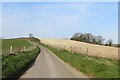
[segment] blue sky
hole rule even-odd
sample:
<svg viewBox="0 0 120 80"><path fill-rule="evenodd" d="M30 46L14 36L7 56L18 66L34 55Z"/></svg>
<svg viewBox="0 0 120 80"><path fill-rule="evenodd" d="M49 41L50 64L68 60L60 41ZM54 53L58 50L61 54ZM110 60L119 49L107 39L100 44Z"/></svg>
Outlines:
<svg viewBox="0 0 120 80"><path fill-rule="evenodd" d="M94 34L95 35L102 35L106 40L111 39L116 43L118 42L118 3L116 2L75 2L30 2L16 2L10 3L4 2L6 3L2 3L2 11L3 33L3 37L6 38L19 37L26 36L30 33L33 33L36 37L43 38L70 38L75 32L90 33Z"/></svg>

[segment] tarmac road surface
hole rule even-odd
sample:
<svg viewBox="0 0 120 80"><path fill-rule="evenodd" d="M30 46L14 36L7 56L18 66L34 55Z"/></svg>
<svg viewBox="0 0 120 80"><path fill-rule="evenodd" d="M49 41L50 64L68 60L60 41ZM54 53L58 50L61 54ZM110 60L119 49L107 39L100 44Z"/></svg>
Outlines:
<svg viewBox="0 0 120 80"><path fill-rule="evenodd" d="M70 66L66 63L65 63L60 59L53 53L51 51L44 47L40 45L38 46L41 48L41 52L38 56L34 64L19 78L87 78L86 76L79 71L78 71L72 67Z"/></svg>

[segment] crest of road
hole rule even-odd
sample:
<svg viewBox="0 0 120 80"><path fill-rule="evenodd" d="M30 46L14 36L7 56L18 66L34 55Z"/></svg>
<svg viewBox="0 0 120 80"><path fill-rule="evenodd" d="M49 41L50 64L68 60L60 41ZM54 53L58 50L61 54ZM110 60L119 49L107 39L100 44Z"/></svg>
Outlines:
<svg viewBox="0 0 120 80"><path fill-rule="evenodd" d="M77 71L77 70L66 63L64 62L56 56L56 55L46 48L40 45L39 46L41 50L41 51L36 60L34 64L19 78L87 78L86 76L79 71Z"/></svg>

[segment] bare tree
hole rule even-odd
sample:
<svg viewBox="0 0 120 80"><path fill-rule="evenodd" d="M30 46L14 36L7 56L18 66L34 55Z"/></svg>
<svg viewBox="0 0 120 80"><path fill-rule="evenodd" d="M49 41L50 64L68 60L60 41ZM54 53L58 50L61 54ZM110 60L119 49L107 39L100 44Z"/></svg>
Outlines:
<svg viewBox="0 0 120 80"><path fill-rule="evenodd" d="M112 46L112 44L113 40L111 39L110 38L107 42L108 45L111 46Z"/></svg>
<svg viewBox="0 0 120 80"><path fill-rule="evenodd" d="M33 34L31 32L29 35L30 38L33 38Z"/></svg>
<svg viewBox="0 0 120 80"><path fill-rule="evenodd" d="M75 33L73 36L73 38L79 37L83 34L81 33Z"/></svg>
<svg viewBox="0 0 120 80"><path fill-rule="evenodd" d="M89 43L93 43L92 42L93 35L90 33L85 33L82 35L84 35L86 40L85 41Z"/></svg>
<svg viewBox="0 0 120 80"><path fill-rule="evenodd" d="M97 36L96 39L96 40L99 45L102 44L105 39L101 36Z"/></svg>
<svg viewBox="0 0 120 80"><path fill-rule="evenodd" d="M92 43L95 44L96 44L96 36L92 36Z"/></svg>
<svg viewBox="0 0 120 80"><path fill-rule="evenodd" d="M97 44L101 45L99 44L103 44L103 42L105 39L101 36L97 36L93 35L90 33L76 33L72 36L71 40L73 40L85 42L90 43Z"/></svg>
<svg viewBox="0 0 120 80"><path fill-rule="evenodd" d="M78 40L79 42L81 35L82 37L82 33L75 33L72 37L71 39L74 40Z"/></svg>

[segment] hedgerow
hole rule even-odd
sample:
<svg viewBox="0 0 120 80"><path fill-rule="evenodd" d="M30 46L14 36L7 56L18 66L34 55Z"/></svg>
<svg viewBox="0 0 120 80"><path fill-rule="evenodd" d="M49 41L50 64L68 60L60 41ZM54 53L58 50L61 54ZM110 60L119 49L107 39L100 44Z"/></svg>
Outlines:
<svg viewBox="0 0 120 80"><path fill-rule="evenodd" d="M23 71L29 66L33 63L31 62L34 62L37 56L40 52L40 50L38 47L36 48L31 51L25 52L21 52L17 54L13 55L9 55L4 57L3 55L2 60L2 77L3 79L14 78L18 78Z"/></svg>

